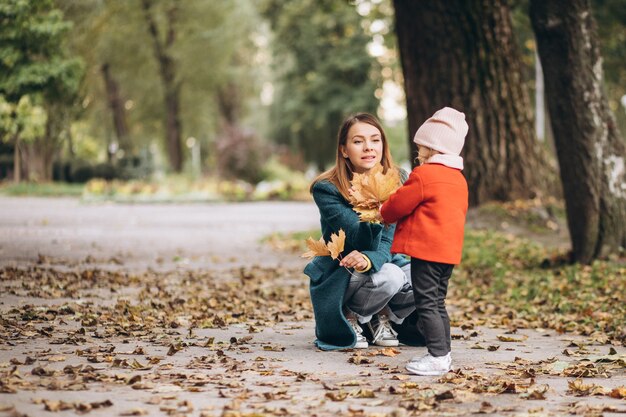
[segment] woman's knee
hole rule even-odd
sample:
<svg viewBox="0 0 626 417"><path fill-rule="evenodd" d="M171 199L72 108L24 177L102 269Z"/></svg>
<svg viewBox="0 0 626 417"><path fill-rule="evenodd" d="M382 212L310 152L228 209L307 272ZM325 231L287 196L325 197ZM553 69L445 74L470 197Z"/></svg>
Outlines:
<svg viewBox="0 0 626 417"><path fill-rule="evenodd" d="M389 293L389 295L394 295L402 289L405 283L405 274L400 267L394 264L388 263L383 265L379 271L373 275L373 280L380 289L382 291Z"/></svg>

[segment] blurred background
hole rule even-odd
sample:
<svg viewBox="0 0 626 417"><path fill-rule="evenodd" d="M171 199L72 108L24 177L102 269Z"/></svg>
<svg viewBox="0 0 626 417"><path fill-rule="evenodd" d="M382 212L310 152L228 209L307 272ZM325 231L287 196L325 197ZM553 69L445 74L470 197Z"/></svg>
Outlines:
<svg viewBox="0 0 626 417"><path fill-rule="evenodd" d="M0 177L5 192L21 193L37 189L42 193L79 194L87 198L117 198L169 199L182 194L188 199L307 199L307 188L312 176L333 164L337 130L344 116L359 111L375 113L383 122L395 161L407 169L412 165L403 69L400 60L394 3L390 0L221 0L217 1L131 0L6 0L0 7ZM622 0L592 0L603 61L605 92L619 129L626 132L626 2ZM534 36L528 13L529 1L509 1L497 5L511 21L520 66L521 86L530 98L524 111L532 115L536 136L552 152L552 136L543 98L543 89ZM486 13L484 25L493 24Z"/></svg>

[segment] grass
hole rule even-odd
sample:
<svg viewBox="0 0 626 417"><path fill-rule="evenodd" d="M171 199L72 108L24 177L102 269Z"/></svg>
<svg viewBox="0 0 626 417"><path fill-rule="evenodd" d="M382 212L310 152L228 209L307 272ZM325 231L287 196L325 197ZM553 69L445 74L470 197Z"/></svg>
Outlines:
<svg viewBox="0 0 626 417"><path fill-rule="evenodd" d="M478 231L467 231L463 262L454 274L450 297L452 303L467 305L467 300L477 305L495 305L502 308L502 312L516 317L521 325L529 327L544 327L572 331L585 335L598 334L623 342L625 337L623 325L626 321L626 268L622 261L595 261L592 265L562 264L563 254L546 252L541 246L527 240L492 232Z"/></svg>
<svg viewBox="0 0 626 417"><path fill-rule="evenodd" d="M37 183L31 182L22 182L18 183L8 182L0 183L0 194L12 196L26 196L49 197L69 196L76 197L82 196L84 184L75 184L56 182Z"/></svg>

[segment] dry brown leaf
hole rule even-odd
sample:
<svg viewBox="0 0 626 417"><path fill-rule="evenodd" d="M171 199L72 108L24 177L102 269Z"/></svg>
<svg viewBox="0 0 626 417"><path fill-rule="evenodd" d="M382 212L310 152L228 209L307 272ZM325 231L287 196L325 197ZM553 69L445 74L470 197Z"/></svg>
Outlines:
<svg viewBox="0 0 626 417"><path fill-rule="evenodd" d="M380 164L363 174L355 173L351 182L351 199L357 206L365 208L377 208L382 202L386 201L389 197L400 185L400 177L397 169L389 169L387 173L383 173L383 168Z"/></svg>
<svg viewBox="0 0 626 417"><path fill-rule="evenodd" d="M363 222L377 223L381 223L383 219L380 214L379 208L369 209L365 209L357 207L353 207L354 211L356 211L359 215L360 221Z"/></svg>
<svg viewBox="0 0 626 417"><path fill-rule="evenodd" d="M375 398L376 396L374 392L370 389L360 389L353 391L349 394L351 396L349 397L362 398Z"/></svg>
<svg viewBox="0 0 626 417"><path fill-rule="evenodd" d="M317 242L310 237L305 241L310 251L305 252L301 257L308 258L312 258L316 256L331 256L332 259L337 259L344 249L346 235L342 228L337 234L333 233L330 237L331 240L326 244L324 241L322 236Z"/></svg>
<svg viewBox="0 0 626 417"><path fill-rule="evenodd" d="M147 415L148 411L142 408L137 407L132 409L131 409L120 413L120 416L140 416Z"/></svg>
<svg viewBox="0 0 626 417"><path fill-rule="evenodd" d="M383 168L380 164L365 173L361 174L355 173L351 182L350 196L349 200L355 211L360 214L361 221L380 222L380 218L378 212L379 208L389 197L394 192L398 189L401 183L399 173L396 169L389 169L387 173L383 173Z"/></svg>
<svg viewBox="0 0 626 417"><path fill-rule="evenodd" d="M331 234L331 241L327 245L329 252L330 250L330 255L332 259L337 259L341 253L344 249L346 235L342 228L337 234Z"/></svg>
<svg viewBox="0 0 626 417"><path fill-rule="evenodd" d="M573 381L568 381L568 385L569 389L567 392L568 394L572 394L576 396L599 395L605 395L609 392L604 387L594 384L584 384L581 379L577 379Z"/></svg>
<svg viewBox="0 0 626 417"><path fill-rule="evenodd" d="M612 389L608 395L613 398L622 399L626 398L626 386L620 386L616 388Z"/></svg>
<svg viewBox="0 0 626 417"><path fill-rule="evenodd" d="M517 337L505 335L499 335L497 336L498 340L505 342L521 342L525 341L528 337L524 335Z"/></svg>
<svg viewBox="0 0 626 417"><path fill-rule="evenodd" d="M380 350L378 353L383 356L394 357L400 354L401 353L398 349L391 347L387 348L385 348Z"/></svg>
<svg viewBox="0 0 626 417"><path fill-rule="evenodd" d="M337 392L329 392L325 393L325 397L326 397L336 402L345 400L347 398L348 394L349 393L342 391L344 390L341 390Z"/></svg>
<svg viewBox="0 0 626 417"><path fill-rule="evenodd" d="M316 256L329 256L330 252L327 246L322 237L317 241L310 237L306 241L307 246L310 250L301 255L301 257L306 258L313 258Z"/></svg>
<svg viewBox="0 0 626 417"><path fill-rule="evenodd" d="M362 353L359 351L352 355L348 360L349 363L353 363L358 365L363 364L369 364L373 363L373 360L369 358L363 357Z"/></svg>

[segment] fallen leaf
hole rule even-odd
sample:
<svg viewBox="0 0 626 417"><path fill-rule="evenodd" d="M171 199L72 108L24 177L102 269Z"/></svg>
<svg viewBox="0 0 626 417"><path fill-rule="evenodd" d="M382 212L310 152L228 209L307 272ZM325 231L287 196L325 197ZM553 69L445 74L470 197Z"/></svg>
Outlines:
<svg viewBox="0 0 626 417"><path fill-rule="evenodd" d="M497 336L498 340L505 342L521 342L525 341L528 337L524 335L518 337L503 335L499 335Z"/></svg>
<svg viewBox="0 0 626 417"><path fill-rule="evenodd" d="M612 389L608 395L613 398L624 399L626 398L626 386L619 386L619 387Z"/></svg>
<svg viewBox="0 0 626 417"><path fill-rule="evenodd" d="M325 397L330 399L333 401L337 402L342 401L346 399L348 395L349 394L345 392L341 390L337 392L329 392L325 393Z"/></svg>

